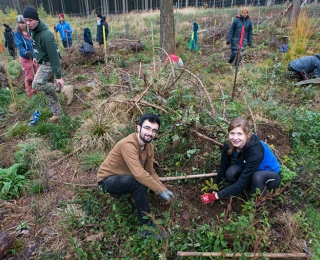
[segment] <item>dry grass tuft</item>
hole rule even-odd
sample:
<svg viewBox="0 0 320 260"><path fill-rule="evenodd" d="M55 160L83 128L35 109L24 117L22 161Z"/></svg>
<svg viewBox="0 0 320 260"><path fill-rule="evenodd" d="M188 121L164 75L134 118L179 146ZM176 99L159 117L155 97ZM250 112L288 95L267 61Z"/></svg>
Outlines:
<svg viewBox="0 0 320 260"><path fill-rule="evenodd" d="M292 29L290 35L290 46L289 50L285 56L284 57L284 63L287 64L292 60L308 54L306 50L309 50L308 46L310 38L316 33L316 28L313 24L313 19L309 17L307 12L304 8L300 13L298 19L293 24Z"/></svg>

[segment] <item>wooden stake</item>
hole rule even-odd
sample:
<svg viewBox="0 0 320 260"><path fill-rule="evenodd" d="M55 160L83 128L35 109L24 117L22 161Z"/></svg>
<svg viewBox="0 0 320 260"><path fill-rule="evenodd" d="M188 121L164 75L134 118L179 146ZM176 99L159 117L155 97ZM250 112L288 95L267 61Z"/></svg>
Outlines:
<svg viewBox="0 0 320 260"><path fill-rule="evenodd" d="M205 174L192 175L180 176L164 177L160 177L158 178L162 181L179 180L189 179L202 178L212 177L217 176L217 173L207 173Z"/></svg>
<svg viewBox="0 0 320 260"><path fill-rule="evenodd" d="M248 258L250 258L265 257L269 259L272 258L284 258L293 259L297 258L302 259L310 259L309 255L305 253L254 253L256 254L250 253L233 253L213 252L188 252L178 251L176 256L185 257L195 256L210 257L218 257L222 256L225 258L239 258L244 256Z"/></svg>
<svg viewBox="0 0 320 260"><path fill-rule="evenodd" d="M14 89L13 88L11 79L8 68L7 63L4 52L3 47L1 42L0 45L0 49L2 56L3 61L7 76L7 77L11 91L14 102L15 107L16 109L17 103L16 98L14 93Z"/></svg>
<svg viewBox="0 0 320 260"><path fill-rule="evenodd" d="M232 96L232 97L231 101L235 100L234 99L236 84L238 69L240 61L239 58L240 60L240 56L241 48L238 49L236 64L237 62L236 67L234 81Z"/></svg>

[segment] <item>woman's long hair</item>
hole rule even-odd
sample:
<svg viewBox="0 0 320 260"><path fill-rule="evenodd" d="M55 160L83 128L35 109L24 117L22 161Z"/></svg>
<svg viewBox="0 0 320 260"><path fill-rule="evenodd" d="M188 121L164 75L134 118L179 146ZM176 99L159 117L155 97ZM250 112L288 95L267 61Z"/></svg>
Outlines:
<svg viewBox="0 0 320 260"><path fill-rule="evenodd" d="M247 143L249 142L250 136L250 126L247 120L243 118L234 118L236 119L232 119L228 127L228 135L234 128L239 127L243 130L244 133L247 137ZM229 147L228 154L231 155L234 149L234 147L231 141L229 139L228 141Z"/></svg>
<svg viewBox="0 0 320 260"><path fill-rule="evenodd" d="M19 24L21 22L25 23L24 17L22 15L18 15L16 19L16 25L15 30L20 33L22 33L22 29L21 31Z"/></svg>

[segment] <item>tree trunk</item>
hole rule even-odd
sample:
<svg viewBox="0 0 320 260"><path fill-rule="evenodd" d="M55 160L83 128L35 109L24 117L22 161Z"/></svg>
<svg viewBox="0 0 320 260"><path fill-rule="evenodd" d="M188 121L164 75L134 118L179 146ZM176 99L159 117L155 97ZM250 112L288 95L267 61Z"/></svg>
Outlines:
<svg viewBox="0 0 320 260"><path fill-rule="evenodd" d="M149 7L148 9L148 0L145 0L145 11L148 11Z"/></svg>
<svg viewBox="0 0 320 260"><path fill-rule="evenodd" d="M273 4L273 0L268 0L267 3L267 7L271 7Z"/></svg>
<svg viewBox="0 0 320 260"><path fill-rule="evenodd" d="M189 1L190 0L186 0L185 5L186 9L188 7Z"/></svg>
<svg viewBox="0 0 320 260"><path fill-rule="evenodd" d="M298 18L300 11L300 7L302 3L302 0L294 0L293 5L290 12L290 23L292 23L298 20Z"/></svg>
<svg viewBox="0 0 320 260"><path fill-rule="evenodd" d="M10 234L4 231L0 233L0 259L4 259L3 258L9 251L14 245L14 241L13 237L10 236Z"/></svg>
<svg viewBox="0 0 320 260"><path fill-rule="evenodd" d="M116 15L118 13L117 4L117 0L114 0L114 5L115 11L114 9Z"/></svg>
<svg viewBox="0 0 320 260"><path fill-rule="evenodd" d="M160 42L161 46L168 54L173 53L175 53L175 41L174 20L174 13L172 0L161 0L160 3ZM162 53L161 57L164 57Z"/></svg>

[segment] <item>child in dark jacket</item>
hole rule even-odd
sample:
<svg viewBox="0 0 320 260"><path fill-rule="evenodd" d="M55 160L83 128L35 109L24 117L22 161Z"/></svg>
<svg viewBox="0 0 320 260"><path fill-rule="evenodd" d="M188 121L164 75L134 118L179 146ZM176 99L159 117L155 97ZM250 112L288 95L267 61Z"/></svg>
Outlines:
<svg viewBox="0 0 320 260"><path fill-rule="evenodd" d="M263 194L272 189L279 187L281 181L280 174L280 166L275 156L267 145L263 142L255 135L250 133L249 125L246 119L240 118L236 118L231 121L228 128L228 132L229 140L224 146L221 157L220 165L215 183L215 186L218 191L218 186L224 176L232 185L220 191L202 195L201 199L204 204L212 203L216 200L225 198L232 195L236 195L240 193L250 186L252 195L256 192L257 188Z"/></svg>
<svg viewBox="0 0 320 260"><path fill-rule="evenodd" d="M6 49L7 47L10 54L14 59L16 55L16 48L15 44L12 30L9 25L4 23L3 25L4 29L5 45Z"/></svg>

